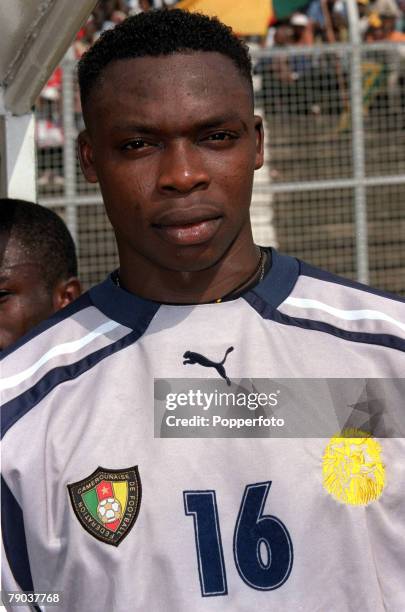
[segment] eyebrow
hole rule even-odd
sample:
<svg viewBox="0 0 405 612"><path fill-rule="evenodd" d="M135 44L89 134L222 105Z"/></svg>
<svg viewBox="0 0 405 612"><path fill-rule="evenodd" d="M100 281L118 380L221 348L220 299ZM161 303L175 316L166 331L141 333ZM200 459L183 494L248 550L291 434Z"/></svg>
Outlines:
<svg viewBox="0 0 405 612"><path fill-rule="evenodd" d="M244 121L237 114L231 113L226 115L209 117L197 122L192 127L197 131L205 129L209 129L219 127L228 122L237 121L246 129L247 127ZM146 123L129 122L125 123L120 123L113 126L113 129L117 131L134 132L153 135L161 133L161 129L153 125L149 125Z"/></svg>

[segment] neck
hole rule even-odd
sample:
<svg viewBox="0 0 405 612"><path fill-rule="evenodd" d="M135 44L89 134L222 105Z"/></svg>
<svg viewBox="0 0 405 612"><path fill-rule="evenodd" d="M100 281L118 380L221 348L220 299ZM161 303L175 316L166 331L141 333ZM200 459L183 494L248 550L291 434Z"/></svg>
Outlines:
<svg viewBox="0 0 405 612"><path fill-rule="evenodd" d="M228 249L214 264L204 269L191 271L166 270L160 265L144 258L137 253L126 254L125 249L119 247L120 257L120 285L127 290L140 296L154 301L180 304L205 303L218 300L251 282L255 273L259 274L260 250L254 243L250 231L250 240L237 240Z"/></svg>

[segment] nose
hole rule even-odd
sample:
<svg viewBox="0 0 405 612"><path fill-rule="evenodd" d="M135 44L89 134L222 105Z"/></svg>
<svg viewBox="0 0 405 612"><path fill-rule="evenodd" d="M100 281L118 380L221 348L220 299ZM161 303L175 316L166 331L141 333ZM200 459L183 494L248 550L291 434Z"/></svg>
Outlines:
<svg viewBox="0 0 405 612"><path fill-rule="evenodd" d="M206 189L210 182L209 175L205 167L202 154L198 151L198 145L180 140L166 147L162 153L158 183L158 189L163 193L174 195L175 193L183 195L198 190Z"/></svg>

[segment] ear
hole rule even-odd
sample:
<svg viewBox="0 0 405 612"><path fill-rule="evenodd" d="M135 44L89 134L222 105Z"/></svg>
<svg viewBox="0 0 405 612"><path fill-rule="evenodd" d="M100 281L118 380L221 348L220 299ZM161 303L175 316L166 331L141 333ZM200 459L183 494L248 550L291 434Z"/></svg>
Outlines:
<svg viewBox="0 0 405 612"><path fill-rule="evenodd" d="M87 130L83 130L78 137L78 155L81 168L84 175L87 181L91 183L97 183L98 180L94 164L94 158L92 145L91 140L89 134Z"/></svg>
<svg viewBox="0 0 405 612"><path fill-rule="evenodd" d="M59 281L55 287L52 295L54 312L55 312L66 306L73 301L79 297L82 291L81 284L77 277L72 277L67 280Z"/></svg>
<svg viewBox="0 0 405 612"><path fill-rule="evenodd" d="M255 114L254 118L254 122L256 141L256 151L255 166L255 170L256 170L262 167L264 162L264 139L263 122L261 117Z"/></svg>

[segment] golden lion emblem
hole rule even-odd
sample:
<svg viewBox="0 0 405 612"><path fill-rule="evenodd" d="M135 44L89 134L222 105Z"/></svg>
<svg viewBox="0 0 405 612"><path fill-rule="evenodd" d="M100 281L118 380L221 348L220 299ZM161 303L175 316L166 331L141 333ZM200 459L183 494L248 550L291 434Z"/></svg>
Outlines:
<svg viewBox="0 0 405 612"><path fill-rule="evenodd" d="M381 496L385 483L385 468L381 459L381 445L368 433L360 430L348 429L333 437L327 446L323 458L323 486L337 501L352 505L365 505L376 500Z"/></svg>

